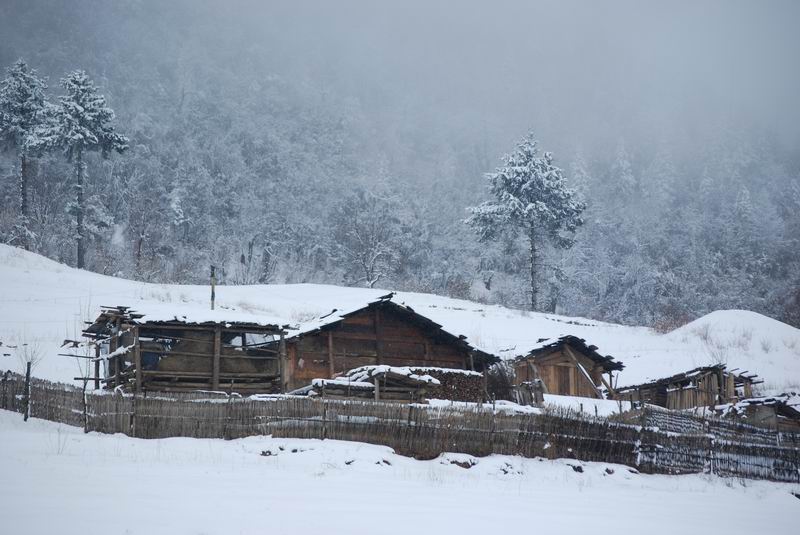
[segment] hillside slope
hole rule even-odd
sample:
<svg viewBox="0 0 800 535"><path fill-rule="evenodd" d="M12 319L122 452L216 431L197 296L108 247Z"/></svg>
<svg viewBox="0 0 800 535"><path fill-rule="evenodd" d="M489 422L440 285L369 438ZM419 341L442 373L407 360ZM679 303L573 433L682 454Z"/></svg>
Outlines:
<svg viewBox="0 0 800 535"><path fill-rule="evenodd" d="M507 359L526 352L542 339L574 334L599 347L599 351L623 361L626 367L620 375L619 385L634 384L714 362L725 362L731 367L758 373L766 382L761 389L767 393L800 387L800 330L750 311L716 311L666 335L647 328L623 326L585 319L521 311L427 294L398 292L394 300L408 305L455 334L465 335L472 345ZM94 318L101 305L126 305L157 318L183 314L210 318L208 286L149 284L110 277L72 268L19 249L0 244L0 356L0 369L21 369L14 351L5 346L26 343L46 355L34 371L35 375L53 380L70 381L80 373L76 359L56 356L64 338L78 339L83 322ZM259 322L289 324L294 330L314 326L320 316L355 309L389 292L384 289L369 289L307 284L285 285L225 286L217 288L217 309L213 317L248 318Z"/></svg>

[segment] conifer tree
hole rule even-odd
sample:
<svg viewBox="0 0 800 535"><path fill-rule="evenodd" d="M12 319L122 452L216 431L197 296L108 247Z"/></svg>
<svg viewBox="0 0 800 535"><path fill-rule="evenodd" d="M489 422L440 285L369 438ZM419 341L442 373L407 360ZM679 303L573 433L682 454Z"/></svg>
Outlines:
<svg viewBox="0 0 800 535"><path fill-rule="evenodd" d="M20 243L26 249L30 249L31 231L29 227L29 198L28 194L30 178L31 159L36 156L39 144L36 138L36 132L43 122L49 106L45 94L47 86L45 80L38 77L36 71L29 68L25 61L20 59L7 69L7 77L0 82L0 143L5 148L13 151L19 163L18 191L19 195L19 215L16 233Z"/></svg>
<svg viewBox="0 0 800 535"><path fill-rule="evenodd" d="M549 152L540 153L532 134L528 134L517 146L517 150L503 158L503 165L487 175L489 190L494 199L485 202L478 206L469 208L471 215L466 221L478 234L481 241L492 240L504 231L521 232L527 238L529 250L530 309L535 311L538 305L539 249L542 240L547 240L556 247L564 249L572 247L574 231L584 223L581 215L586 205L577 198L575 191L567 186L562 170L553 164L553 155Z"/></svg>
<svg viewBox="0 0 800 535"><path fill-rule="evenodd" d="M107 106L105 97L100 93L84 71L76 71L61 80L61 85L66 91L55 108L52 119L41 129L40 136L44 146L62 151L68 162L73 163L75 199L69 211L75 217L76 231L77 268L84 268L87 232L86 224L87 206L85 193L86 171L86 155L91 152L99 152L104 159L114 152L122 153L128 146L128 138L115 132L112 123L115 117L113 110Z"/></svg>

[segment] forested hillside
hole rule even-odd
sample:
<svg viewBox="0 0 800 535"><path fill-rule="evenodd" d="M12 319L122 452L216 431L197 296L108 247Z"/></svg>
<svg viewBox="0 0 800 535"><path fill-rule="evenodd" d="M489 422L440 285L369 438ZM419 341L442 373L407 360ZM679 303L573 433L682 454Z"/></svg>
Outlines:
<svg viewBox="0 0 800 535"><path fill-rule="evenodd" d="M381 9L368 3L312 4L233 2L226 8L206 2L141 0L126 2L5 0L0 18L0 65L6 69L21 57L48 82L47 97L54 104L65 91L58 81L78 69L85 70L116 114L114 129L129 139L127 149L106 159L96 152L86 155L86 268L149 282L206 283L212 263L226 284L318 282L422 291L519 307L529 307L526 236L506 233L483 243L466 223L467 209L489 198L485 178L530 130L587 206L571 247L541 250L539 309L605 320L671 328L716 309L747 308L800 327L800 160L797 107L786 109L800 88L795 68L769 61L772 47L788 47L797 39L789 23L768 30L727 8L715 19L721 29L717 41L705 40L702 25L682 21L679 8L672 13L686 49L667 46L674 31L655 31L631 9L622 14L585 9L517 7L458 18L436 2ZM30 161L28 236L20 236L19 160L10 149L0 159L0 239L76 266L73 166L60 150L48 150ZM528 37L505 41L504 34Z"/></svg>

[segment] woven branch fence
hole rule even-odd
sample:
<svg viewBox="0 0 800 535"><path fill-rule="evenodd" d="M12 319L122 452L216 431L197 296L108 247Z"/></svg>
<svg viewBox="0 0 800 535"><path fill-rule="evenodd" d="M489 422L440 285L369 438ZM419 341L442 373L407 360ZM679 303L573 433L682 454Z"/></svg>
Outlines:
<svg viewBox="0 0 800 535"><path fill-rule="evenodd" d="M30 416L83 427L87 432L121 433L140 438L194 437L231 439L257 435L271 435L275 437L350 440L388 446L400 454L428 460L448 451L483 456L494 453L530 457L565 458L622 464L639 468L642 472L672 474L699 473L800 483L800 450L797 436L746 425L663 411L643 411L628 416L636 423L611 421L565 410L550 410L535 414L523 414L494 411L490 405L470 407L439 407L367 401L323 400L303 397L269 396L250 398L205 392L135 395L103 391L87 391L71 386L32 378L28 404L24 376L7 373L0 383L0 408L22 412L28 407Z"/></svg>

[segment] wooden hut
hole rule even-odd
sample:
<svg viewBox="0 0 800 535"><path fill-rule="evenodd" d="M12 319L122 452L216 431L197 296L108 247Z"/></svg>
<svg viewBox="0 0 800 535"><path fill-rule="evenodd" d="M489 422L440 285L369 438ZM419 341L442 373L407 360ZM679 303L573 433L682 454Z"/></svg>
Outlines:
<svg viewBox="0 0 800 535"><path fill-rule="evenodd" d="M670 409L681 410L704 406L709 407L737 401L744 398L752 397L752 386L759 383L754 374L728 372L725 365L720 364L695 368L689 371L646 383L616 389L619 398L627 401L652 404Z"/></svg>
<svg viewBox="0 0 800 535"><path fill-rule="evenodd" d="M83 334L92 340L95 351L93 379L97 388L101 383L107 388L121 387L138 392L147 390L170 391L213 390L234 391L242 393L259 393L282 392L286 382L284 332L278 325L226 318L226 312L203 313L194 320L189 316L164 316L156 319L125 307L104 307L99 317L85 329ZM101 363L105 363L105 374L101 370Z"/></svg>
<svg viewBox="0 0 800 535"><path fill-rule="evenodd" d="M599 354L596 346L589 345L582 339L572 336L564 336L557 339L541 339L538 346L514 362L515 384L534 383L540 379L545 393L563 395L605 399L604 390L613 397L613 372L622 370L623 364L609 356ZM603 374L608 374L607 380Z"/></svg>
<svg viewBox="0 0 800 535"><path fill-rule="evenodd" d="M379 365L480 370L498 359L472 347L464 337L447 332L438 324L416 312L412 308L392 301L393 294L389 294L358 308L345 311L335 310L330 314L292 334L286 341L288 359L287 372L289 390L309 385L313 379L332 379L349 370L364 366Z"/></svg>
<svg viewBox="0 0 800 535"><path fill-rule="evenodd" d="M778 395L743 399L735 403L717 406L714 411L724 417L755 425L766 427L781 432L800 433L800 395L793 393L786 393Z"/></svg>

